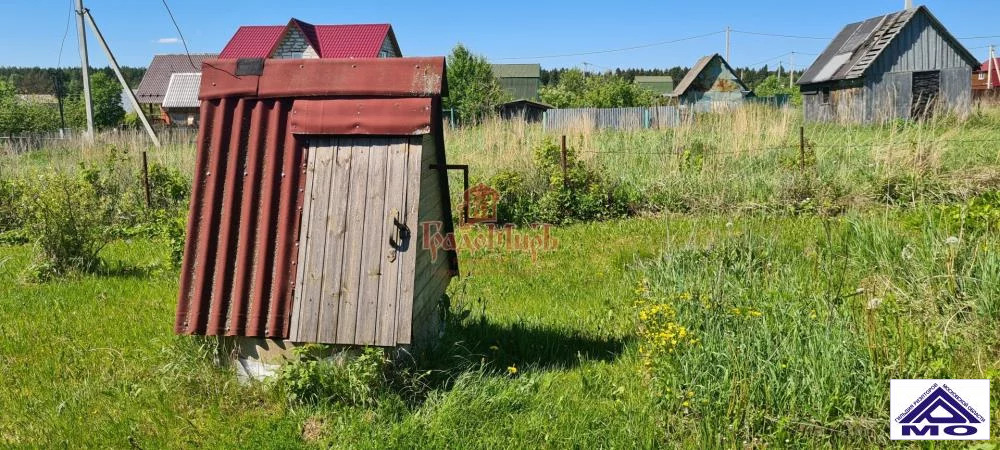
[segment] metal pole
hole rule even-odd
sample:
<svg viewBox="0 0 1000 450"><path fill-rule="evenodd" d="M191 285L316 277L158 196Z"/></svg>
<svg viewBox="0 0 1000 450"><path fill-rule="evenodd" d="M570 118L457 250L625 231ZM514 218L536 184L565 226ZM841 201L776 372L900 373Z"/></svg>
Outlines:
<svg viewBox="0 0 1000 450"><path fill-rule="evenodd" d="M114 56L99 29L92 15L89 11L85 11L89 22L94 32L106 54L108 60L123 89L131 103L133 108L143 125L147 133L153 142L155 147L160 148L160 142L144 114L139 103L130 87L128 85L122 74L119 66Z"/></svg>
<svg viewBox="0 0 1000 450"><path fill-rule="evenodd" d="M804 130L804 126L800 126L800 170L805 170L805 143Z"/></svg>
<svg viewBox="0 0 1000 450"><path fill-rule="evenodd" d="M905 0L904 5L905 9L909 9L913 8L913 4L912 0Z"/></svg>
<svg viewBox="0 0 1000 450"><path fill-rule="evenodd" d="M143 178L146 204L147 208L151 208L151 188L149 178L147 152L143 150L142 155L142 160Z"/></svg>
<svg viewBox="0 0 1000 450"><path fill-rule="evenodd" d="M85 136L87 140L92 140L94 136L93 109L90 88L89 63L86 39L86 31L83 17L86 12L83 6L82 0L76 0L79 49L81 60L81 68L83 83L83 94L85 102L85 106L87 123L87 131Z"/></svg>

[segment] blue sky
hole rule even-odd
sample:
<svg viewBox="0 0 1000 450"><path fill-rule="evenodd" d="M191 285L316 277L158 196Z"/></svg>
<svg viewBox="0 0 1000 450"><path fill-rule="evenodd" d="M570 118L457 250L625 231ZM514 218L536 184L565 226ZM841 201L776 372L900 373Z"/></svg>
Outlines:
<svg viewBox="0 0 1000 450"><path fill-rule="evenodd" d="M240 24L284 24L291 16L313 23L392 23L405 56L444 55L459 41L495 62L539 62L545 67L577 67L601 70L619 67L662 68L691 65L701 55L725 51L725 34L626 51L546 58L533 57L624 48L718 32L730 26L735 30L831 38L847 23L903 8L903 0L777 1L651 1L607 2L576 1L569 5L540 1L461 2L365 1L340 2L305 0L283 2L258 0L228 1L168 0L192 52L218 52ZM85 0L86 6L91 10L122 65L146 66L154 53L182 53L183 49L160 0ZM0 0L0 66L56 66L72 0ZM809 63L828 44L825 40L770 37L736 33L732 35L732 64L739 66L778 61L777 56L795 51L797 68ZM958 37L1000 35L1000 23L995 12L997 0L915 0L927 6ZM63 65L79 65L75 25L71 23L61 59ZM986 59L988 43L1000 43L1000 38L963 41L978 58ZM104 55L91 36L91 65L106 66Z"/></svg>

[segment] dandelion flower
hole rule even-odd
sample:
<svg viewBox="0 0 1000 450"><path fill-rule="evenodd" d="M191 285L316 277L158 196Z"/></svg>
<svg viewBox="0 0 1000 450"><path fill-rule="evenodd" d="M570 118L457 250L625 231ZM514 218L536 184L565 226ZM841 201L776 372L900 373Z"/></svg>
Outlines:
<svg viewBox="0 0 1000 450"><path fill-rule="evenodd" d="M518 373L518 370L516 366L514 365L507 367L507 371L509 375L514 375Z"/></svg>
<svg viewBox="0 0 1000 450"><path fill-rule="evenodd" d="M488 348L492 351L498 351L499 349L499 347L495 345L492 345Z"/></svg>
<svg viewBox="0 0 1000 450"><path fill-rule="evenodd" d="M960 241L961 240L957 237L955 236L951 236L946 239L945 244L950 245L957 245Z"/></svg>
<svg viewBox="0 0 1000 450"><path fill-rule="evenodd" d="M690 406L690 403L688 401L684 401L682 404L682 406L686 408Z"/></svg>

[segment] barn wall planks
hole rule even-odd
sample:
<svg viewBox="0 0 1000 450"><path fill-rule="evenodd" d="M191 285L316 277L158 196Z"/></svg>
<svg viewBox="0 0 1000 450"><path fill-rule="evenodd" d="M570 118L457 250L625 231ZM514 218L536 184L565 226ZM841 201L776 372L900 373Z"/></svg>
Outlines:
<svg viewBox="0 0 1000 450"><path fill-rule="evenodd" d="M545 129L554 131L568 129L581 128L629 130L651 128L669 128L678 126L681 122L681 111L675 106L659 106L658 107L594 108L550 109L545 114Z"/></svg>

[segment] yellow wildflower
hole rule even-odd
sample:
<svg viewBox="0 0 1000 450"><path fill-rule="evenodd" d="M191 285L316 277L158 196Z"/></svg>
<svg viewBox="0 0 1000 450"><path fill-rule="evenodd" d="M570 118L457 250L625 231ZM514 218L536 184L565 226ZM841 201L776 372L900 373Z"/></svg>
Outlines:
<svg viewBox="0 0 1000 450"><path fill-rule="evenodd" d="M518 370L515 365L514 365L507 367L507 371L509 375L514 375L518 373Z"/></svg>

